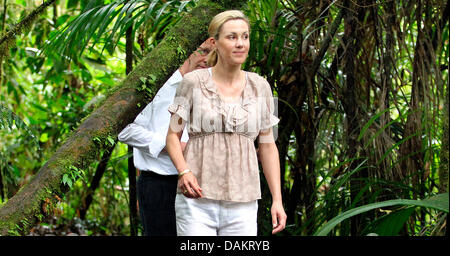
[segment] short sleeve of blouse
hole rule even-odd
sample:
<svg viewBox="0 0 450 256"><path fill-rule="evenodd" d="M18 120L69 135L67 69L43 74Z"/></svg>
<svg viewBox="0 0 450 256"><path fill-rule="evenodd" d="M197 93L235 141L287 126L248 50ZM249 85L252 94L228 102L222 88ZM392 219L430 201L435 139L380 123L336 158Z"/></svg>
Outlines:
<svg viewBox="0 0 450 256"><path fill-rule="evenodd" d="M262 99L260 99L262 104L261 109L261 123L260 130L265 130L270 128L274 126L280 122L279 118L274 114L276 114L275 109L275 103L272 91L269 84L266 79L263 78Z"/></svg>
<svg viewBox="0 0 450 256"><path fill-rule="evenodd" d="M190 116L190 112L192 105L193 85L195 82L193 78L190 74L186 74L180 84L178 85L173 103L169 106L168 111L173 114L177 114L179 116L185 121L189 121Z"/></svg>

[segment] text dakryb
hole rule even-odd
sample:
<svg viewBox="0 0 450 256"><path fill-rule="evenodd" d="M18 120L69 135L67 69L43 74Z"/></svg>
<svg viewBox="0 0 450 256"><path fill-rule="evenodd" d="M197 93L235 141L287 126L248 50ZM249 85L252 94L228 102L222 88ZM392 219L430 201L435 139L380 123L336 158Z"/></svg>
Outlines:
<svg viewBox="0 0 450 256"><path fill-rule="evenodd" d="M267 251L270 249L270 245L269 241L224 241L224 245L216 245L212 242L193 242L187 239L187 242L182 242L180 246L180 251L206 251L210 254L214 248L222 248L227 251Z"/></svg>

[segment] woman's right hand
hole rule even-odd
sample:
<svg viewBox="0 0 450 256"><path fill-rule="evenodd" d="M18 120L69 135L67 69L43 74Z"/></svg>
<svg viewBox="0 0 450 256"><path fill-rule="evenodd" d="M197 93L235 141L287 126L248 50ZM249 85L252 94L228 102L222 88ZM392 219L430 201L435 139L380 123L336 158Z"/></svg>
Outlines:
<svg viewBox="0 0 450 256"><path fill-rule="evenodd" d="M178 181L178 186L183 193L183 195L189 198L201 198L202 196L202 190L198 184L197 180L195 176L192 172L193 171L189 171L181 176Z"/></svg>

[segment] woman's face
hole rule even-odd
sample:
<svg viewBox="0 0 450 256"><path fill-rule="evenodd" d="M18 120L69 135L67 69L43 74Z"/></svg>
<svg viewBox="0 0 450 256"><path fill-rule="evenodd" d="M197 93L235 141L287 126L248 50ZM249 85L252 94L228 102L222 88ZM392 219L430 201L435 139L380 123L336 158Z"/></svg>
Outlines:
<svg viewBox="0 0 450 256"><path fill-rule="evenodd" d="M215 46L217 50L219 60L218 61L222 63L226 63L232 65L240 65L244 63L247 57L250 46L249 32L249 28L245 20L239 19L231 20L224 23L219 34L219 39L214 40Z"/></svg>

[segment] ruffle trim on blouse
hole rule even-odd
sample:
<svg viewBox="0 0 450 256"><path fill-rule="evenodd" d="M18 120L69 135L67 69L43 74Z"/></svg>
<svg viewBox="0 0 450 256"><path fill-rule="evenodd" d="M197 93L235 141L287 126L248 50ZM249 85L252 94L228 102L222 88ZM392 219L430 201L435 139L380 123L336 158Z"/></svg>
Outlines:
<svg viewBox="0 0 450 256"><path fill-rule="evenodd" d="M261 125L261 130L265 130L271 128L279 123L280 119L275 116L276 115L270 114L270 120L267 122L263 122Z"/></svg>
<svg viewBox="0 0 450 256"><path fill-rule="evenodd" d="M249 117L248 110L248 106L256 102L256 99L253 94L248 92L248 90L256 90L255 84L251 83L247 76L246 80L246 84L244 88L240 103L236 105L228 105L221 100L220 96L217 91L217 88L212 79L208 71L208 75L204 76L200 76L200 87L203 95L211 101L213 110L220 114L224 117L226 131L234 131L234 128L247 122Z"/></svg>
<svg viewBox="0 0 450 256"><path fill-rule="evenodd" d="M189 121L189 113L183 105L175 104L173 104L169 106L168 111L173 114L177 114L179 116L185 121Z"/></svg>

